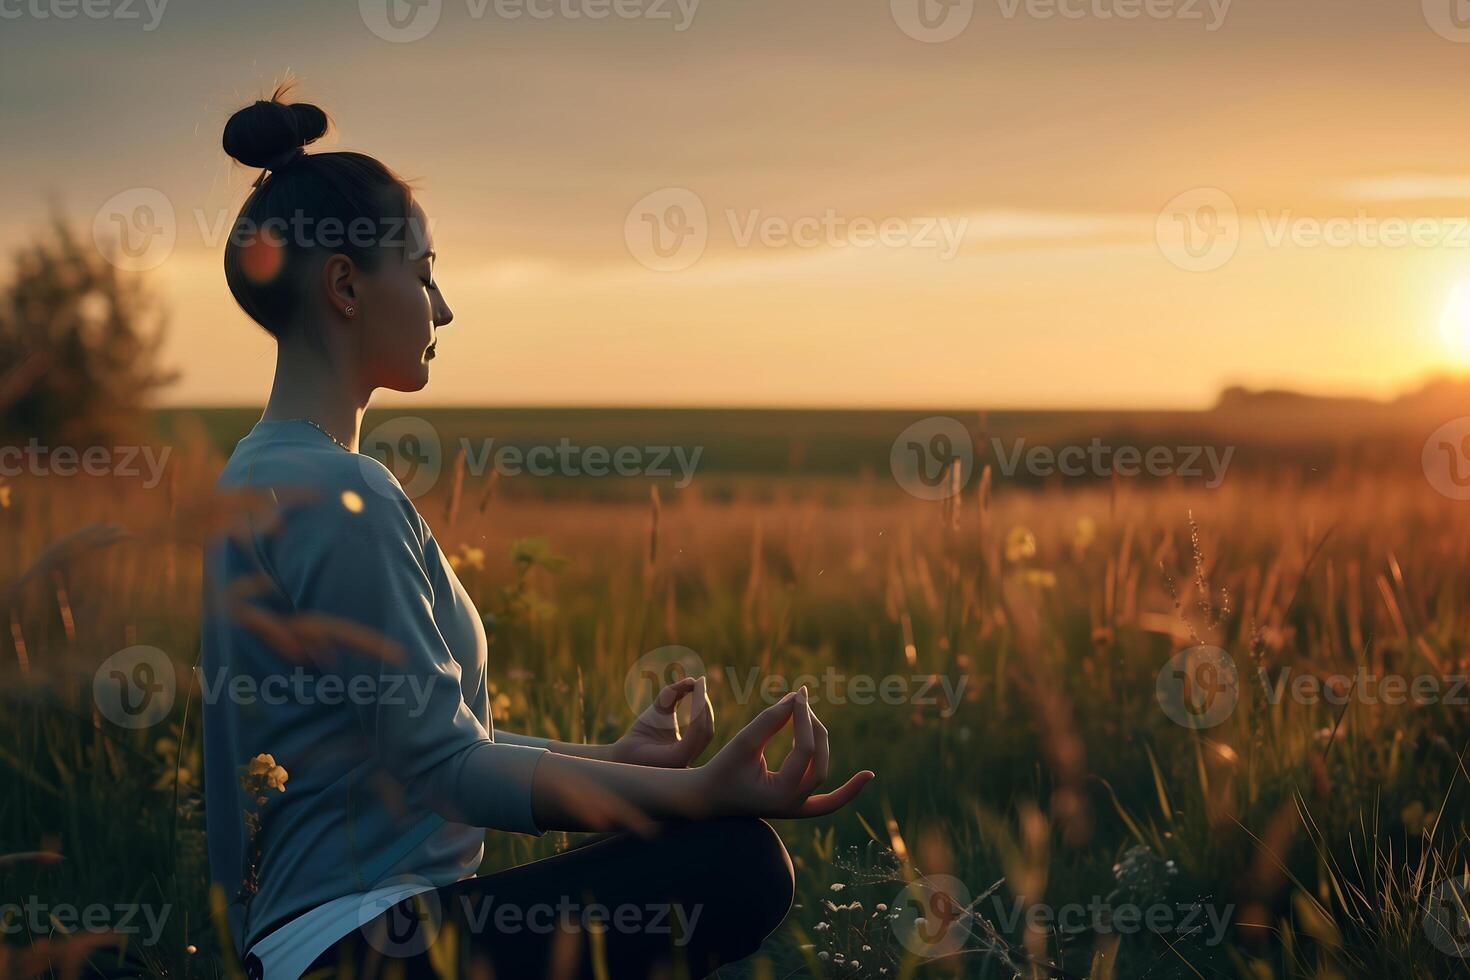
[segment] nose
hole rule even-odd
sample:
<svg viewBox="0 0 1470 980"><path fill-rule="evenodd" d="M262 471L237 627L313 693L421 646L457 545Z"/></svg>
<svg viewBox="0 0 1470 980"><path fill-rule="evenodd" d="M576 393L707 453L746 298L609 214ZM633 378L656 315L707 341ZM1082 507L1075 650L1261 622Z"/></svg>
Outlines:
<svg viewBox="0 0 1470 980"><path fill-rule="evenodd" d="M442 291L437 289L432 292L434 297L433 308L433 314L434 324L436 328L447 326L454 318L453 312L443 297Z"/></svg>

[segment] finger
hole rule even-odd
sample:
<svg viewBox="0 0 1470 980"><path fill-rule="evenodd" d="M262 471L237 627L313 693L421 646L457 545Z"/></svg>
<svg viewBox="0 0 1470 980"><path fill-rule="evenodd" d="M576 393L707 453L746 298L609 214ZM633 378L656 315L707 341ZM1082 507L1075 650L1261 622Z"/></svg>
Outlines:
<svg viewBox="0 0 1470 980"><path fill-rule="evenodd" d="M795 691L764 710L748 723L732 738L731 743L738 746L740 751L755 754L760 753L773 735L783 727L792 716L795 705Z"/></svg>
<svg viewBox="0 0 1470 980"><path fill-rule="evenodd" d="M712 702L708 694L706 676L700 675L697 696L702 707L701 719L712 737L715 729L715 720Z"/></svg>
<svg viewBox="0 0 1470 980"><path fill-rule="evenodd" d="M693 678L686 677L674 683L665 686L654 701L654 705L662 714L672 714L676 704L690 691L694 688L695 682Z"/></svg>
<svg viewBox="0 0 1470 980"><path fill-rule="evenodd" d="M692 697L691 720L684 735L689 761L697 758L712 741L714 736L714 725L712 705L708 697L706 679L702 675L696 683Z"/></svg>
<svg viewBox="0 0 1470 980"><path fill-rule="evenodd" d="M779 785L788 792L797 793L812 762L814 751L814 739L811 710L804 685L797 695L793 721L794 748L783 762L777 776Z"/></svg>
<svg viewBox="0 0 1470 980"><path fill-rule="evenodd" d="M796 811L796 816L801 818L821 816L832 813L850 803L875 776L873 772L865 770L856 774L845 783L832 792L809 797Z"/></svg>
<svg viewBox="0 0 1470 980"><path fill-rule="evenodd" d="M645 720L660 730L673 730L677 736L679 724L675 709L677 704L693 686L693 678L684 678L679 681L666 686L662 689L644 714Z"/></svg>
<svg viewBox="0 0 1470 980"><path fill-rule="evenodd" d="M812 761L802 782L799 795L804 798L808 796L827 779L830 757L828 730L813 711L812 714L814 742L814 751Z"/></svg>

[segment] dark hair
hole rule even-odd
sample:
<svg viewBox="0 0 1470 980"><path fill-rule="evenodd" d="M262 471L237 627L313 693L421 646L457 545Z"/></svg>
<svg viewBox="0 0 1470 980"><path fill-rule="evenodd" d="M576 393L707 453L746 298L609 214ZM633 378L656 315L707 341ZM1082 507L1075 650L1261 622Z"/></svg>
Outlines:
<svg viewBox="0 0 1470 980"><path fill-rule="evenodd" d="M278 337L307 305L316 270L332 254L345 254L367 271L377 268L384 247L413 245L415 238L411 226L412 194L408 184L373 157L353 152L304 153L304 148L325 135L331 122L325 112L313 104L282 102L290 83L276 89L269 100L260 100L235 112L225 125L222 142L225 153L246 166L265 168L236 220L224 252L224 272L233 296L248 315Z"/></svg>

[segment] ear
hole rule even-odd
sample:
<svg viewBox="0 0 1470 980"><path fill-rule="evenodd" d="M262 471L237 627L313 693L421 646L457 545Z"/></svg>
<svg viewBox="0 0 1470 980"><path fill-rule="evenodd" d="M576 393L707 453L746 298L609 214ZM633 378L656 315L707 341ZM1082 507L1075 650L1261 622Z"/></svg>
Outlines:
<svg viewBox="0 0 1470 980"><path fill-rule="evenodd" d="M354 315L359 307L358 284L359 272L353 260L345 254L337 253L328 258L324 265L322 273L325 294L331 307L344 318Z"/></svg>

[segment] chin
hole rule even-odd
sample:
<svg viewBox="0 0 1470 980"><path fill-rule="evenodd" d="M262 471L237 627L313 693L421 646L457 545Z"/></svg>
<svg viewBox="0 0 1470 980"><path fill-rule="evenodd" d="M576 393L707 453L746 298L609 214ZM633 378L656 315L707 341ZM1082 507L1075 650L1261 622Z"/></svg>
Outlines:
<svg viewBox="0 0 1470 980"><path fill-rule="evenodd" d="M382 386L394 391L408 393L420 391L427 386L429 379L429 368L426 363L419 366L417 371L397 378Z"/></svg>

